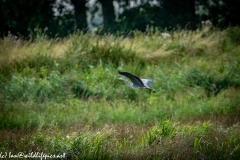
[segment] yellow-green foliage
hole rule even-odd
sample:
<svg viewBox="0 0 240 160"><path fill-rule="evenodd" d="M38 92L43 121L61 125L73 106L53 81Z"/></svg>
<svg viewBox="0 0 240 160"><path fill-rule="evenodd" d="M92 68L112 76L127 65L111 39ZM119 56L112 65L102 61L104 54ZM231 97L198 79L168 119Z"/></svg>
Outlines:
<svg viewBox="0 0 240 160"><path fill-rule="evenodd" d="M72 159L222 159L239 159L240 147L239 126L240 112L239 108L240 100L239 88L240 84L240 49L239 45L240 29L236 27L221 31L204 27L194 31L185 30L163 33L156 29L150 28L144 34L134 30L132 37L125 37L109 35L99 36L78 32L63 39L49 39L43 35L32 41L26 41L10 35L0 40L0 103L1 107L0 118L0 152L20 152L29 150L39 152L49 151L49 153L58 154L65 153L67 158ZM135 90L126 86L119 78L118 70L130 72L142 78L151 78L155 81L151 86L157 91L153 94L147 90Z"/></svg>

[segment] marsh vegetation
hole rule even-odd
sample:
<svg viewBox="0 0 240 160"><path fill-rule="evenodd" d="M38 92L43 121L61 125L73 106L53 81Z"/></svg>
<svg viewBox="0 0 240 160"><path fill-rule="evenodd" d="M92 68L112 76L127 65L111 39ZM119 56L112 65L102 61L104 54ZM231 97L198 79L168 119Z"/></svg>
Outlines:
<svg viewBox="0 0 240 160"><path fill-rule="evenodd" d="M211 29L203 26L195 31L179 30L168 32L169 36L163 36L162 31L149 27L145 33L133 31L131 36L115 36L108 34L101 36L94 36L89 33L76 32L63 39L50 39L40 32L36 39L28 41L9 35L0 40L0 103L1 107L0 118L0 152L42 152L56 154L66 153L66 158L73 159L229 159L240 159L240 153L240 59L240 29L236 27L230 27L224 30ZM118 70L127 71L144 78L148 77L154 79L153 87L157 93L152 93L147 90L135 90L128 87L119 79Z"/></svg>

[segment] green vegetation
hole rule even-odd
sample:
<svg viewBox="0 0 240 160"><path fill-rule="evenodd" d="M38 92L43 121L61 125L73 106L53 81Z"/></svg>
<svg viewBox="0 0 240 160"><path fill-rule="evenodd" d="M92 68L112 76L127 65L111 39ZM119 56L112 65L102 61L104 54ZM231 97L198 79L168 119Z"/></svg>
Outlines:
<svg viewBox="0 0 240 160"><path fill-rule="evenodd" d="M1 107L0 118L0 153L10 152L14 153L23 152L42 152L48 154L64 154L67 159L240 159L240 131L239 127L240 115L240 48L239 44L240 28L236 27L220 31L203 27L195 31L182 30L170 32L168 37L164 37L160 31L149 27L145 33L134 31L132 37L127 37L107 35L103 36L93 36L88 33L77 32L63 39L50 39L41 34L33 41L26 41L10 35L0 40L0 103ZM148 77L154 79L153 87L157 93L151 93L147 90L135 90L128 87L122 82L118 80L118 70L131 72L140 77Z"/></svg>

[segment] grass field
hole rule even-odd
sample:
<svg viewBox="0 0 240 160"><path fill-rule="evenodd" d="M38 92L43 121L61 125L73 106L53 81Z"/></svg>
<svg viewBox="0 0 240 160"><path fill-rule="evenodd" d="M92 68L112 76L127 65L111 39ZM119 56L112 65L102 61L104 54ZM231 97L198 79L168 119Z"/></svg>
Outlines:
<svg viewBox="0 0 240 160"><path fill-rule="evenodd" d="M0 148L1 158L6 153L16 154L23 151L26 157L30 152L52 155L62 155L66 159L212 159L235 160L240 158L240 37L240 27L230 27L222 31L203 27L195 31L189 31L185 30L169 32L167 37L158 30L150 28L144 33L133 31L131 36L117 36L109 35L99 36L78 32L63 39L49 39L43 34L39 34L36 40L27 41L10 35L0 40L0 103L1 107L0 118ZM155 80L151 87L156 90L156 94L146 90L137 90L127 87L119 78L118 70L130 72L142 78L151 78Z"/></svg>

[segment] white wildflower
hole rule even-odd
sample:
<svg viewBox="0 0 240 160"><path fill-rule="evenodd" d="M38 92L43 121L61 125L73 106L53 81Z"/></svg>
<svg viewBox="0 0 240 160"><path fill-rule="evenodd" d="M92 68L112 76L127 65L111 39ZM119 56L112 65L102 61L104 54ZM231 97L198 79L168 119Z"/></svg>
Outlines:
<svg viewBox="0 0 240 160"><path fill-rule="evenodd" d="M34 146L35 146L35 145L34 141L31 141L31 145Z"/></svg>
<svg viewBox="0 0 240 160"><path fill-rule="evenodd" d="M212 26L212 22L209 20L205 20L207 21L201 21L202 25L211 26Z"/></svg>
<svg viewBox="0 0 240 160"><path fill-rule="evenodd" d="M212 22L210 20L206 20L205 23L206 25L211 26L212 26Z"/></svg>
<svg viewBox="0 0 240 160"><path fill-rule="evenodd" d="M55 145L53 140L50 141L50 142L53 147Z"/></svg>
<svg viewBox="0 0 240 160"><path fill-rule="evenodd" d="M166 33L163 33L161 34L164 39L171 37L170 34Z"/></svg>
<svg viewBox="0 0 240 160"><path fill-rule="evenodd" d="M70 137L68 134L66 137L69 141Z"/></svg>

